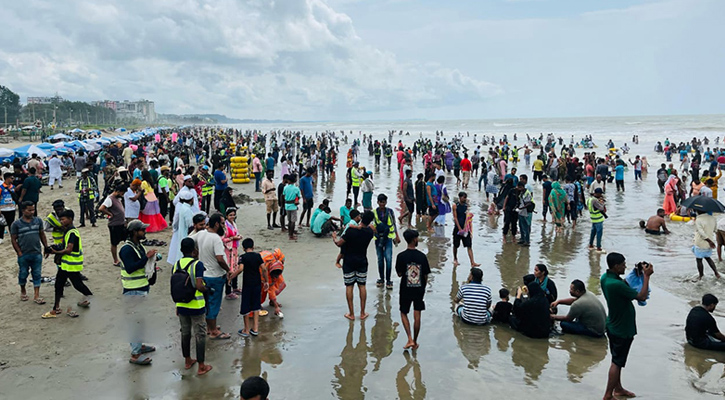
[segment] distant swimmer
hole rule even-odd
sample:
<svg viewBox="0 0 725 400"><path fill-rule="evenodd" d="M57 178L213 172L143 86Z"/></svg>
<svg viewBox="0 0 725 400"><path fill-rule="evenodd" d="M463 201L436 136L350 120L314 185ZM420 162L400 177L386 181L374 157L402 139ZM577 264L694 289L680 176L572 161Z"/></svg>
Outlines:
<svg viewBox="0 0 725 400"><path fill-rule="evenodd" d="M666 214L663 208L659 208L656 215L650 217L646 222L640 219L640 228L644 229L645 233L655 235L668 234L671 232L666 228L666 223L664 218ZM662 230L659 229L662 228Z"/></svg>

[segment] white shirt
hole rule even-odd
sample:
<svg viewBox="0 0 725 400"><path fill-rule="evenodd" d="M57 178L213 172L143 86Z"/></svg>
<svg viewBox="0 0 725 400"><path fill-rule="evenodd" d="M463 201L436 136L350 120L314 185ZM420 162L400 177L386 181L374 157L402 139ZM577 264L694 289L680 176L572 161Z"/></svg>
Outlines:
<svg viewBox="0 0 725 400"><path fill-rule="evenodd" d="M192 210L195 216L197 214L200 212L198 195L195 189L188 188L187 186L183 186L174 198L173 202L175 206L179 204L180 197L179 195L185 191L189 191L192 193L193 197L193 203L191 207Z"/></svg>
<svg viewBox="0 0 725 400"><path fill-rule="evenodd" d="M708 187L707 186L703 186L700 190L699 194L706 197L712 198L713 196L712 190Z"/></svg>
<svg viewBox="0 0 725 400"><path fill-rule="evenodd" d="M140 211L140 204L138 200L133 201L129 198L135 197L136 193L129 187L124 195L125 213L125 218L138 218Z"/></svg>
<svg viewBox="0 0 725 400"><path fill-rule="evenodd" d="M216 256L223 256L225 255L223 242L221 237L215 233L211 233L207 230L204 230L197 233L194 237L198 247L199 253L199 259L203 264L205 268L204 277L214 278L223 276L227 273L220 266Z"/></svg>
<svg viewBox="0 0 725 400"><path fill-rule="evenodd" d="M48 162L49 170L49 175L52 176L57 177L62 175L62 169L61 171L62 161L57 157L53 157L55 158L51 158Z"/></svg>

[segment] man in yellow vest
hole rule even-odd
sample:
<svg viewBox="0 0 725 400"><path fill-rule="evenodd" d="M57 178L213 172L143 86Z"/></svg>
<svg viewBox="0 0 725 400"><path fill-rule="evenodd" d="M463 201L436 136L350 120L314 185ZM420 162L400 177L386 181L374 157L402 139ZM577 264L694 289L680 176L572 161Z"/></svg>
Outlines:
<svg viewBox="0 0 725 400"><path fill-rule="evenodd" d="M604 205L603 192L602 188L596 188L593 194L587 201L587 207L590 214L590 218L592 225L589 242L589 250L593 250L594 239L596 235L597 243L596 251L603 252L601 245L601 241L603 230L603 223L604 219L609 217L606 214L606 206Z"/></svg>
<svg viewBox="0 0 725 400"><path fill-rule="evenodd" d="M88 168L84 168L81 175L78 179L75 190L78 195L80 210L80 223L79 227L85 227L85 217L87 213L89 215L92 226L96 228L96 218L94 206L94 201L98 188L96 181L88 174L89 170Z"/></svg>
<svg viewBox="0 0 725 400"><path fill-rule="evenodd" d="M54 318L63 312L60 309L60 300L63 294L66 281L70 281L75 289L85 296L76 305L86 308L90 306L90 302L88 297L93 295L89 288L84 284L81 275L84 260L81 237L79 231L73 226L74 214L73 210L65 210L59 216L60 222L64 230L64 235L62 244L58 246L51 246L50 253L59 255L61 256L60 267L57 272L55 283L55 300L53 310L42 315L43 319ZM69 307L67 311L67 316L74 318L79 315Z"/></svg>
<svg viewBox="0 0 725 400"><path fill-rule="evenodd" d="M141 303L148 294L151 285L155 283L156 278L155 263L157 250L147 251L141 243L146 237L146 229L150 225L134 218L126 227L128 237L118 254L121 262L121 279L123 287L124 303L125 310L131 318L131 325L135 330L132 335L130 363L138 365L150 365L152 360L144 354L156 351L155 347L143 344L140 340L144 324L143 317L139 317L144 311ZM146 267L148 263L151 259L153 271L150 277L147 276ZM140 311L139 315L134 313Z"/></svg>
<svg viewBox="0 0 725 400"><path fill-rule="evenodd" d="M376 283L378 287L386 286L388 290L393 290L393 283L391 278L392 264L392 247L400 242L400 240L395 222L396 218L392 209L386 207L387 203L387 196L382 193L378 195L378 207L374 211L374 220L375 240L378 265L379 278Z"/></svg>
<svg viewBox="0 0 725 400"><path fill-rule="evenodd" d="M358 198L360 190L360 185L362 181L361 175L359 171L359 162L355 161L350 171L350 175L351 183L352 188L354 197L354 208L359 207Z"/></svg>
<svg viewBox="0 0 725 400"><path fill-rule="evenodd" d="M59 199L52 202L53 211L49 213L45 220L45 226L44 230L47 232L52 232L53 244L58 245L62 244L65 233L63 228L59 220L59 216L65 209L64 200Z"/></svg>
<svg viewBox="0 0 725 400"><path fill-rule="evenodd" d="M208 292L203 280L204 266L198 259L198 248L193 238L184 238L181 242L180 247L183 257L173 265L172 275L179 269L183 269L187 271L196 291L194 299L187 303L176 303L176 313L179 318L181 329L182 353L185 360L185 368L189 369L198 362L198 375L204 375L212 369L211 365L205 364L205 349L207 328L205 310L205 302L204 293ZM190 358L192 327L194 332L196 352L196 359Z"/></svg>

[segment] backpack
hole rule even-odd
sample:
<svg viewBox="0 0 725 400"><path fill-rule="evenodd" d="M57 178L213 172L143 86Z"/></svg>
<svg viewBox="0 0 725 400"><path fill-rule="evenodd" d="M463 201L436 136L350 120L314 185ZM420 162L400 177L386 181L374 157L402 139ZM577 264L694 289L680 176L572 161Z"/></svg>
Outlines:
<svg viewBox="0 0 725 400"><path fill-rule="evenodd" d="M194 281L188 271L191 266L195 267L198 262L195 260L187 265L186 269L180 268L180 260L175 264L174 272L171 276L170 281L170 291L173 301L177 303L187 303L194 300L196 290Z"/></svg>

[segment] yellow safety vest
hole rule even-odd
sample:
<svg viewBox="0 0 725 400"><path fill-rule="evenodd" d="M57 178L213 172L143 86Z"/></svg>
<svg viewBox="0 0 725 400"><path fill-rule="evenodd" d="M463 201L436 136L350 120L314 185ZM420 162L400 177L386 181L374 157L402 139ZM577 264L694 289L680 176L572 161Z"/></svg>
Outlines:
<svg viewBox="0 0 725 400"><path fill-rule="evenodd" d="M185 257L176 262L173 268L172 274L179 268L186 270L189 274L190 278L195 286L196 284L195 267L198 262L199 261L189 257ZM201 309L205 307L205 302L204 295L198 290L196 290L194 299L187 303L176 303L177 308L178 307L190 309Z"/></svg>
<svg viewBox="0 0 725 400"><path fill-rule="evenodd" d="M209 182L213 179L211 176L208 178L199 175L199 178L205 180L203 181L208 182L202 186L201 190L201 194L203 197L212 195L214 192L214 184L213 184Z"/></svg>
<svg viewBox="0 0 725 400"><path fill-rule="evenodd" d="M395 238L395 229L394 224L392 220L392 213L386 210L387 215L388 219L388 223L387 223L390 227L390 231L388 235L388 238L393 239ZM374 219L376 227L377 229L377 225L382 223L378 216L377 210L379 209L375 208L374 211ZM378 239L377 234L375 238L376 240Z"/></svg>
<svg viewBox="0 0 725 400"><path fill-rule="evenodd" d="M590 219L592 223L599 223L604 221L604 217L600 210L597 210L597 209L593 207L593 201L594 199L590 197L587 201L587 204L590 215Z"/></svg>
<svg viewBox="0 0 725 400"><path fill-rule="evenodd" d="M123 288L127 290L133 290L148 286L149 282L145 274L145 268L140 268L131 273L126 272L123 262L121 259L121 276ZM145 247L140 244L141 248L141 253L133 243L127 240L122 248L128 246L130 246L139 257L139 258L143 258L146 252Z"/></svg>
<svg viewBox="0 0 725 400"><path fill-rule="evenodd" d="M69 230L65 233L63 241L66 246L72 232L78 237L78 249L74 248L70 254L66 254L62 255L60 268L68 272L78 272L83 270L83 262L84 260L82 248L81 237L79 231L75 228Z"/></svg>
<svg viewBox="0 0 725 400"><path fill-rule="evenodd" d="M52 212L47 216L46 220L53 228L52 237L54 244L62 244L64 239L64 233L61 225L59 221L53 212Z"/></svg>
<svg viewBox="0 0 725 400"><path fill-rule="evenodd" d="M351 174L352 186L355 187L359 187L361 183L361 179L362 180L356 168L354 166L352 170L351 169Z"/></svg>
<svg viewBox="0 0 725 400"><path fill-rule="evenodd" d="M88 197L90 199L94 199L95 197L95 193L92 189L91 191L91 182L92 182L90 177L88 177L86 178L87 182L87 186L89 190ZM81 196L81 193L78 193L78 197L80 200ZM79 183L79 188L82 188L82 184ZM78 178L81 179L83 178Z"/></svg>

